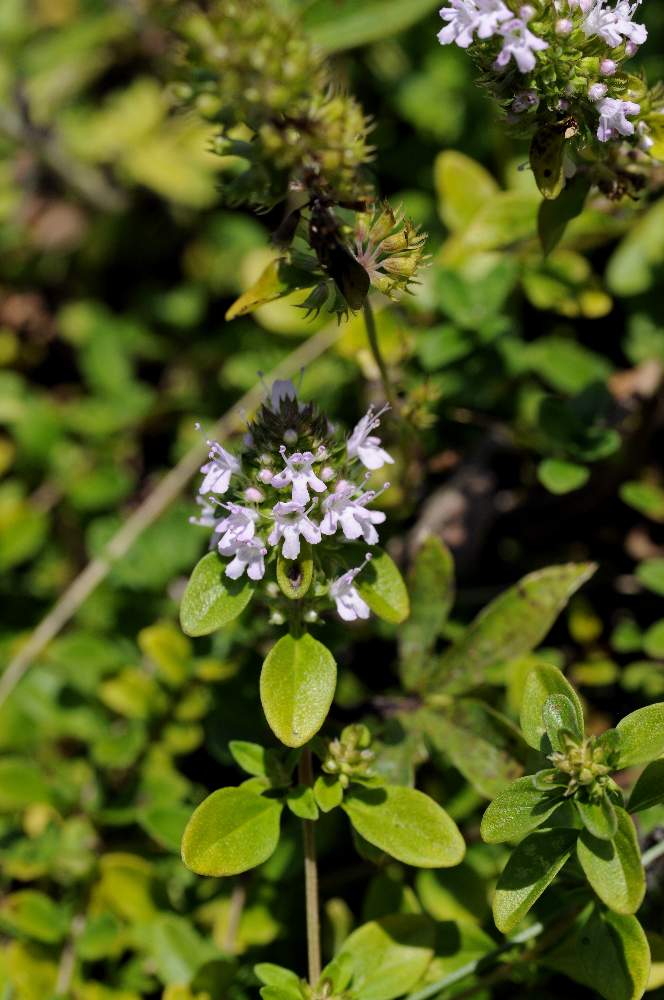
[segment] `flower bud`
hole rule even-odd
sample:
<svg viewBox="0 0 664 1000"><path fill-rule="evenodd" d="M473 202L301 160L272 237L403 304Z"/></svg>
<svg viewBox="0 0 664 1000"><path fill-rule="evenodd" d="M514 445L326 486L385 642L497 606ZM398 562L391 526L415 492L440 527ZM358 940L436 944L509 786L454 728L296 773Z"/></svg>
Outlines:
<svg viewBox="0 0 664 1000"><path fill-rule="evenodd" d="M555 30L557 35L564 36L571 34L574 26L572 20L568 18L560 18L556 21Z"/></svg>
<svg viewBox="0 0 664 1000"><path fill-rule="evenodd" d="M614 76L617 71L617 64L613 59L606 58L601 61L600 66L600 73L605 76Z"/></svg>
<svg viewBox="0 0 664 1000"><path fill-rule="evenodd" d="M588 96L591 101L596 102L601 100L606 96L608 89L606 84L600 83L593 83L588 90Z"/></svg>
<svg viewBox="0 0 664 1000"><path fill-rule="evenodd" d="M244 497L247 502L254 503L260 503L264 500L264 495L258 488L254 487L248 487L244 492Z"/></svg>

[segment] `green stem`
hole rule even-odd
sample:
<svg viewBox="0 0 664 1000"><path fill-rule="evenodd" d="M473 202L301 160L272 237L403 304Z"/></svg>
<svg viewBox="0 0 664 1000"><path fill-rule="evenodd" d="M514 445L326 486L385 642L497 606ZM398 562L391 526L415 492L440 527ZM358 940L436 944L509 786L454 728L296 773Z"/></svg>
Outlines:
<svg viewBox="0 0 664 1000"><path fill-rule="evenodd" d="M642 856L642 864L645 869L647 867L664 854L664 840L650 847Z"/></svg>
<svg viewBox="0 0 664 1000"><path fill-rule="evenodd" d="M320 979L322 965L321 960L321 946L318 879L314 821L304 820L303 825L306 916L309 981L311 986L315 987ZM313 771L311 749L305 746L299 762L299 779L301 784L309 787L313 786Z"/></svg>
<svg viewBox="0 0 664 1000"><path fill-rule="evenodd" d="M367 336L371 351L379 371L384 392L387 400L395 411L398 412L398 401L390 380L386 364L381 352L377 334L375 320L372 308L368 296L364 303L363 312Z"/></svg>
<svg viewBox="0 0 664 1000"><path fill-rule="evenodd" d="M540 923L536 923L519 934L507 939L503 944L493 951L455 970L443 978L415 993L408 996L407 1000L431 1000L436 997L445 989L476 973L480 967L499 957L504 952L517 945L522 944L539 936L544 930L544 926Z"/></svg>

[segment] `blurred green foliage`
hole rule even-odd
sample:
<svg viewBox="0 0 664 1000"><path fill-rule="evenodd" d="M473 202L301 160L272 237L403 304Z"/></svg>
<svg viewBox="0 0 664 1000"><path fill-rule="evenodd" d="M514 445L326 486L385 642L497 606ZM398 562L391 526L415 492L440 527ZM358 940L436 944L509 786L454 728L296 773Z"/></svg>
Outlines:
<svg viewBox="0 0 664 1000"><path fill-rule="evenodd" d="M452 563L410 586L417 600L414 626L324 630L341 669L331 726L367 719L379 740L381 774L394 783L418 783L450 812L470 845L459 869L413 872L368 850L357 864L339 809L319 822L326 953L330 958L355 926L394 914L428 914L437 939L423 966L424 981L435 982L498 947L487 901L508 851L478 842L479 817L488 794L523 770L522 748L515 730L525 673L535 659L564 667L585 698L589 731L600 731L634 708L664 696L664 445L662 279L664 275L664 202L656 188L642 202L592 200L551 255L543 259L535 232L539 197L522 149L509 140L462 53L438 48L436 4L419 0L280 0L331 57L334 77L351 88L375 122L373 171L378 188L429 231L432 260L414 297L377 311L378 334L393 378L402 391L408 437L392 422L390 449L398 458L384 502L389 505L393 555L407 567L423 534L436 533L455 554L457 599L452 603ZM230 211L220 203L219 182L234 163L211 153L212 132L174 97L170 3L157 0L1 0L0 25L0 662L6 665L59 596L176 461L198 442L195 420L208 427L246 390L327 322L304 320L300 292L227 324L224 313L271 261L270 234L281 218ZM256 995L255 959L303 966L299 823L287 814L278 850L255 873L235 883L198 879L179 861L179 838L194 805L232 777L231 739L270 741L258 700L258 669L271 635L260 614L239 619L211 639L186 639L175 622L185 578L206 545L206 533L188 523L193 504L186 496L150 525L0 707L1 996L6 1000L244 999ZM482 607L525 574L549 564L597 560L601 569L553 627L515 648L492 648L479 680L465 674L464 629ZM349 425L381 390L361 320L352 317L329 350L306 369L301 393ZM525 962L510 982L478 996L595 995L587 985L569 986L571 959L561 952L547 971ZM641 918L652 939L654 996L664 996L662 866L654 866ZM653 1L642 8L651 37L641 56L652 78L664 76L664 10ZM419 702L445 661L461 680L433 706ZM642 846L663 835L664 809L658 804L639 819ZM434 584L442 602L430 609L424 598ZM466 753L473 736L484 741L476 756ZM430 653L439 639L451 643L446 654Z"/></svg>

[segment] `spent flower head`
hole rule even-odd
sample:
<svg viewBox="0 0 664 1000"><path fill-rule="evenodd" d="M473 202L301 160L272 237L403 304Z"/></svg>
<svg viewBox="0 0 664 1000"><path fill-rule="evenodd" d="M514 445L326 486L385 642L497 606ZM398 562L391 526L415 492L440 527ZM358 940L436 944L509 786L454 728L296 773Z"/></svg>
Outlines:
<svg viewBox="0 0 664 1000"><path fill-rule="evenodd" d="M250 423L240 455L233 454L214 441L209 442L209 459L201 469L203 476L197 500L202 512L191 521L212 531L212 541L224 563L224 575L234 581L245 576L260 587L273 615L284 621L288 616L288 600L301 599L304 621L317 621L319 613L334 607L345 621L369 618L369 607L357 589L356 579L371 560L371 548L379 543L378 527L386 521L386 515L372 506L382 492L366 488L370 472L393 460L375 433L387 406L376 413L371 407L348 436L332 425L313 403L302 403L292 382L274 382L254 420Z"/></svg>

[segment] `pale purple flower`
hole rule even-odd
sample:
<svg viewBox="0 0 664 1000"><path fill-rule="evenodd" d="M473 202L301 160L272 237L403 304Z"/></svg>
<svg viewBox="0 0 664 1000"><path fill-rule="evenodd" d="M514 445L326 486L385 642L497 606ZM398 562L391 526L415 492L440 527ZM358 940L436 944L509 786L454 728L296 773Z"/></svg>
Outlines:
<svg viewBox="0 0 664 1000"><path fill-rule="evenodd" d="M367 413L358 423L353 430L347 442L347 451L349 458L358 458L365 468L373 471L379 469L385 464L393 464L394 459L382 448L380 438L371 434L380 424L380 418L390 407L386 405L375 414L373 407L370 407Z"/></svg>
<svg viewBox="0 0 664 1000"><path fill-rule="evenodd" d="M496 60L496 66L500 68L507 66L511 58L514 59L521 73L529 73L535 68L536 60L535 52L544 50L548 48L548 43L541 39L529 30L525 21L518 18L514 18L500 27L500 34L503 38L503 46Z"/></svg>
<svg viewBox="0 0 664 1000"><path fill-rule="evenodd" d="M608 91L607 85L598 82L591 85L588 90L588 96L591 101L596 102L605 97Z"/></svg>
<svg viewBox="0 0 664 1000"><path fill-rule="evenodd" d="M450 0L450 6L440 9L440 15L448 24L437 34L441 44L455 43L462 48L467 48L472 42L475 34L481 39L489 38L495 33L501 23L510 19L513 15L502 0Z"/></svg>
<svg viewBox="0 0 664 1000"><path fill-rule="evenodd" d="M600 121L597 133L598 139L602 142L606 142L617 137L617 135L630 136L634 134L635 130L634 124L628 120L627 115L633 116L640 113L640 105L634 102L605 97L598 106Z"/></svg>
<svg viewBox="0 0 664 1000"><path fill-rule="evenodd" d="M304 506L291 501L291 502L278 502L273 509L274 525L268 539L270 545L275 546L283 538L282 555L288 559L296 559L300 552L300 534L311 544L318 544L321 540L321 533L319 527L310 520Z"/></svg>
<svg viewBox="0 0 664 1000"><path fill-rule="evenodd" d="M254 510L234 503L224 504L225 509L229 512L227 517L222 520L216 528L216 532L222 535L218 543L219 551L223 554L232 554L236 546L248 543L255 536L256 524L261 516Z"/></svg>
<svg viewBox="0 0 664 1000"><path fill-rule="evenodd" d="M232 579L239 579L246 572L248 577L255 581L262 579L265 573L265 565L264 558L267 553L267 549L258 538L253 538L249 542L238 545L233 553L234 557L226 567L225 574Z"/></svg>
<svg viewBox="0 0 664 1000"><path fill-rule="evenodd" d="M375 545L380 540L374 525L383 523L387 518L383 512L366 509L366 505L374 500L378 494L374 491L360 492L352 482L340 481L334 491L323 502L324 516L320 525L321 533L332 536L340 526L346 539L355 540L362 538L366 544Z"/></svg>
<svg viewBox="0 0 664 1000"><path fill-rule="evenodd" d="M570 35L574 27L573 21L569 18L560 18L556 21L555 28L556 34L564 37Z"/></svg>
<svg viewBox="0 0 664 1000"><path fill-rule="evenodd" d="M217 523L219 518L218 507L202 496L197 496L196 501L200 508L200 512L198 517L193 516L189 518L189 523L199 526L209 528L214 528Z"/></svg>
<svg viewBox="0 0 664 1000"><path fill-rule="evenodd" d="M313 463L320 460L324 455L316 456L311 452L296 452L289 456L286 453L286 448L282 445L280 452L286 467L283 471L271 478L271 485L276 488L283 488L292 484L292 500L295 504L304 505L310 501L309 487L318 493L325 492L327 488L325 484L318 476L313 469Z"/></svg>
<svg viewBox="0 0 664 1000"><path fill-rule="evenodd" d="M618 47L625 40L637 46L641 45L647 40L647 30L643 24L634 23L633 16L641 1L619 0L614 8L607 7L606 0L594 0L593 5L589 7L586 13L582 27L587 37L599 36L610 48Z"/></svg>
<svg viewBox="0 0 664 1000"><path fill-rule="evenodd" d="M297 401L297 391L291 380L275 380L271 388L270 395L271 409L276 412L280 409L282 401L287 400Z"/></svg>
<svg viewBox="0 0 664 1000"><path fill-rule="evenodd" d="M240 471L241 466L237 458L216 442L210 442L209 462L200 469L204 477L198 492L202 495L211 494L225 494L228 489L232 475Z"/></svg>
<svg viewBox="0 0 664 1000"><path fill-rule="evenodd" d="M337 612L344 621L353 621L359 619L368 619L370 614L370 608L360 595L354 584L355 579L362 570L371 557L368 553L365 560L360 566L348 571L331 583L330 590L330 595L335 602Z"/></svg>

